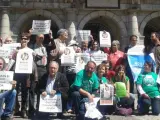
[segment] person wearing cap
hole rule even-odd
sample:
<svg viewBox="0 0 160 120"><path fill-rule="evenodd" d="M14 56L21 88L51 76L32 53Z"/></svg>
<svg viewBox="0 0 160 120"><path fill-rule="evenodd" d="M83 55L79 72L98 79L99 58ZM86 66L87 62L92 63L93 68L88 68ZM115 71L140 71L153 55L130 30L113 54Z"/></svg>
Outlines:
<svg viewBox="0 0 160 120"><path fill-rule="evenodd" d="M123 52L119 50L120 44L118 40L114 40L111 45L111 49L110 53L108 57L108 60L111 61L112 66L112 70L115 70L118 65L123 64L125 56L124 52Z"/></svg>
<svg viewBox="0 0 160 120"><path fill-rule="evenodd" d="M57 33L58 38L56 39L53 40L55 41L51 41L52 46L49 56L49 61L50 61L54 60L58 62L60 66L61 66L61 59L60 58L63 53L66 46L66 41L68 38L68 30L64 29L60 29ZM59 69L59 71L63 71L63 68L61 67Z"/></svg>

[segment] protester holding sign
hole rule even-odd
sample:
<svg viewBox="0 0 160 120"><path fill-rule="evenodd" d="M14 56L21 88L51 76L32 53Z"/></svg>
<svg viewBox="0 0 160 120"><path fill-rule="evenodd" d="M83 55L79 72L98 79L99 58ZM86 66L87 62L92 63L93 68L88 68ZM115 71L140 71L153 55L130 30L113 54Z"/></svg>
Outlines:
<svg viewBox="0 0 160 120"><path fill-rule="evenodd" d="M43 34L40 34L36 36L36 43L31 46L31 47L34 51L35 58L35 62L37 66L37 69L39 74L38 75L38 79L42 79L41 78L44 74L45 72L46 74L47 57L47 52L45 47L43 46L44 36Z"/></svg>
<svg viewBox="0 0 160 120"><path fill-rule="evenodd" d="M49 95L53 96L57 93L61 94L62 102L62 106L64 111L67 101L67 97L68 97L67 93L69 88L69 85L67 79L65 75L59 72L58 73L59 65L56 61L51 61L49 64L49 73L44 74L39 82L38 86L39 94L39 95L41 94L43 96ZM57 114L59 118L62 118L63 117L63 113L58 113L60 114Z"/></svg>
<svg viewBox="0 0 160 120"><path fill-rule="evenodd" d="M151 105L152 109L152 114L155 115L159 115L160 111L160 93L157 82L157 74L153 72L152 71L153 64L152 63L147 61L146 63L145 61L144 68L144 72L139 75L137 80L136 82L138 91L140 95L138 102L138 110L140 114L145 115L143 114L148 114L149 112L149 108Z"/></svg>
<svg viewBox="0 0 160 120"><path fill-rule="evenodd" d="M131 108L131 106L134 102L134 98L132 94L130 92L130 86L129 79L125 74L125 69L123 65L119 65L117 68L116 74L112 79L113 82L115 87L115 91L116 95L119 100L117 100L118 105L124 108Z"/></svg>
<svg viewBox="0 0 160 120"><path fill-rule="evenodd" d="M29 96L29 108L28 112L30 116L34 115L34 109L35 111L34 104L34 99L35 91L34 93L35 86L38 80L38 77L37 68L34 62L33 61L33 55L34 53L32 49L28 48L29 37L28 33L23 33L21 36L21 47L17 52L16 62L15 71L15 77L14 75L16 82L17 80L17 85L16 89L18 93L19 92L19 88L21 84L21 96L22 100L21 105L21 116L24 118L28 117L27 116L27 102ZM19 109L19 105L17 101L16 107L16 111L17 113ZM28 97L28 93L29 91L29 95Z"/></svg>
<svg viewBox="0 0 160 120"><path fill-rule="evenodd" d="M75 80L71 87L74 91L72 94L74 104L75 108L75 112L77 116L76 120L82 120L86 119L84 117L86 111L84 102L93 102L93 98L95 97L94 92L96 92L99 86L98 78L94 72L96 67L96 63L92 61L89 61L86 66L85 69L82 70L76 74Z"/></svg>
<svg viewBox="0 0 160 120"><path fill-rule="evenodd" d="M66 45L66 41L68 38L68 31L65 29L60 29L57 33L58 38L53 41L52 43L53 45L51 46L55 47L50 50L50 54L49 58L50 56L49 61L50 61L54 60L58 62L60 66L59 69L59 71L64 71L62 70L63 68L61 66L61 59L60 61L61 57L61 56L64 52Z"/></svg>
<svg viewBox="0 0 160 120"><path fill-rule="evenodd" d="M16 91L15 89L16 85L16 81L12 81L11 84L12 82L12 86L11 90L3 91L0 92L0 115L2 120L10 120L12 116L13 112L14 105L15 103L16 95ZM0 58L0 71L3 71L5 67L5 63L6 64L4 59L1 57ZM3 106L5 102L5 106L5 107L3 111ZM5 98L5 101L4 100Z"/></svg>

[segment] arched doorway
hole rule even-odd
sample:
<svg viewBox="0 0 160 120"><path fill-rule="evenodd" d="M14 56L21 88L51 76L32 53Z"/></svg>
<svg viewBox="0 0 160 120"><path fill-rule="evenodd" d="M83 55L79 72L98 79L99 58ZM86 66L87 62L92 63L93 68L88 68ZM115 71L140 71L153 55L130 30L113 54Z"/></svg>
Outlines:
<svg viewBox="0 0 160 120"><path fill-rule="evenodd" d="M93 36L95 39L99 39L99 30L105 30L109 32L110 32L112 40L120 40L121 45L121 49L125 49L123 48L129 43L125 41L128 41L127 34L127 30L125 25L123 21L120 17L113 13L109 11L95 11L93 12L92 12L83 17L79 22L78 27L77 25L78 30L91 30L91 32Z"/></svg>
<svg viewBox="0 0 160 120"><path fill-rule="evenodd" d="M53 13L49 11L45 10L33 10L29 11L23 14L18 18L16 22L11 29L11 31L14 33L12 34L16 36L15 39L17 41L19 40L18 37L20 33L25 32L29 32L27 31L31 28L32 24L32 21L35 20L51 20L51 29L53 32L53 36L56 37L57 37L57 33L58 29L63 28L64 26L64 25L60 19Z"/></svg>
<svg viewBox="0 0 160 120"><path fill-rule="evenodd" d="M21 26L20 31L23 32L28 32L30 28L31 30L32 26L32 21L35 20L48 20L48 18L40 15L36 16L35 16L31 18L30 18L24 22L27 24L23 24L25 25ZM55 22L53 21L51 21L51 29L53 34L53 38L56 38L57 36L57 32L59 29ZM36 35L32 35L30 40L30 44L34 43L36 38ZM49 39L49 35L47 34L43 36L45 36L45 40L47 41L44 41L45 44L48 44L47 40L48 40Z"/></svg>
<svg viewBox="0 0 160 120"><path fill-rule="evenodd" d="M147 46L151 46L152 45L153 47L153 43L151 41L150 37L152 32L160 32L160 27L159 20L160 22L160 17L157 17L152 19L148 22L147 22L146 26L144 28L144 33L143 34L146 38L144 42L145 45Z"/></svg>
<svg viewBox="0 0 160 120"><path fill-rule="evenodd" d="M103 31L104 30L110 33L111 37L111 40L120 40L120 30L118 29L117 28L118 25L112 20L110 18L106 18L106 17L105 17L102 16L98 17L87 22L84 27L83 29L86 30L91 30L91 33L94 39L98 41L99 41L99 31Z"/></svg>

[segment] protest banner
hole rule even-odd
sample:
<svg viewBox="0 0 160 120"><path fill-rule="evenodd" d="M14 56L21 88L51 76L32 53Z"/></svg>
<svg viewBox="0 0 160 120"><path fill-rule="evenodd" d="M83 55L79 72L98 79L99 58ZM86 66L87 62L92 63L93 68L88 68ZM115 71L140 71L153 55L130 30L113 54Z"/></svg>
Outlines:
<svg viewBox="0 0 160 120"><path fill-rule="evenodd" d="M153 53L145 55L143 51L144 47L143 45L137 45L134 47L129 49L127 53L127 57L129 65L131 69L134 80L135 82L137 79L139 74L143 72L144 70L143 71L144 66L143 68L145 62L148 61L152 62L154 67L155 67L155 62Z"/></svg>
<svg viewBox="0 0 160 120"><path fill-rule="evenodd" d="M76 38L78 43L81 43L81 41L86 41L84 40L89 41L90 41L90 39L91 31L89 30L77 30L76 33Z"/></svg>
<svg viewBox="0 0 160 120"><path fill-rule="evenodd" d="M96 64L97 65L101 64L102 61L107 60L107 54L103 53L99 54L91 54L91 61L94 61Z"/></svg>
<svg viewBox="0 0 160 120"><path fill-rule="evenodd" d="M20 50L19 50L17 54L16 61L15 73L32 73L33 59L33 51L24 49Z"/></svg>
<svg viewBox="0 0 160 120"><path fill-rule="evenodd" d="M57 113L62 112L62 105L61 94L57 94L53 96L48 95L45 97L44 98L41 94L40 99L39 110L40 112L44 112Z"/></svg>
<svg viewBox="0 0 160 120"><path fill-rule="evenodd" d="M100 47L111 47L111 37L109 32L104 31L100 31L99 34L100 43Z"/></svg>
<svg viewBox="0 0 160 120"><path fill-rule="evenodd" d="M49 34L50 29L51 25L51 20L33 20L32 25L32 34Z"/></svg>
<svg viewBox="0 0 160 120"><path fill-rule="evenodd" d="M100 84L100 105L113 105L114 89L115 88L111 85L107 84Z"/></svg>
<svg viewBox="0 0 160 120"><path fill-rule="evenodd" d="M12 88L12 86L11 82L13 81L13 73L14 75L13 71L0 71L0 90L11 90Z"/></svg>
<svg viewBox="0 0 160 120"><path fill-rule="evenodd" d="M9 61L10 56L11 58L11 50L7 48L1 47L0 48L0 55L3 59L4 57L5 62L8 63Z"/></svg>

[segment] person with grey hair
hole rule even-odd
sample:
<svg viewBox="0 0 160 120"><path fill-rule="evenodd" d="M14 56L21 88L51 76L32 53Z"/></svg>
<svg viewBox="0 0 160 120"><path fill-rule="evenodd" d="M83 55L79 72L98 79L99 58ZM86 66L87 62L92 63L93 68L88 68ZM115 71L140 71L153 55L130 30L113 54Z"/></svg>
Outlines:
<svg viewBox="0 0 160 120"><path fill-rule="evenodd" d="M66 46L66 43L65 43L68 38L68 31L65 29L60 29L57 33L58 38L51 42L51 43L53 47L54 48L51 48L49 56L49 61L55 60L56 61L60 64L58 65L61 65L61 61L60 58L64 51ZM59 69L59 71L63 71L61 66Z"/></svg>
<svg viewBox="0 0 160 120"><path fill-rule="evenodd" d="M120 42L118 40L114 40L113 42L112 40L110 55L109 53L108 60L111 61L112 66L112 70L115 70L117 66L124 63L125 56L124 52L123 52L119 50Z"/></svg>
<svg viewBox="0 0 160 120"><path fill-rule="evenodd" d="M66 105L68 96L67 91L68 93L69 88L68 79L67 81L66 75L59 72L58 73L59 65L56 61L51 61L49 64L49 72L48 72L42 76L42 77L39 82L38 87L39 92L37 93L39 93L38 97L40 97L40 95L44 96L49 95L54 96L55 94L59 94L59 93L61 94L62 102L62 107L64 111ZM62 113L58 113L57 116L58 117L60 118L64 116L63 115ZM38 102L39 104L39 101Z"/></svg>

